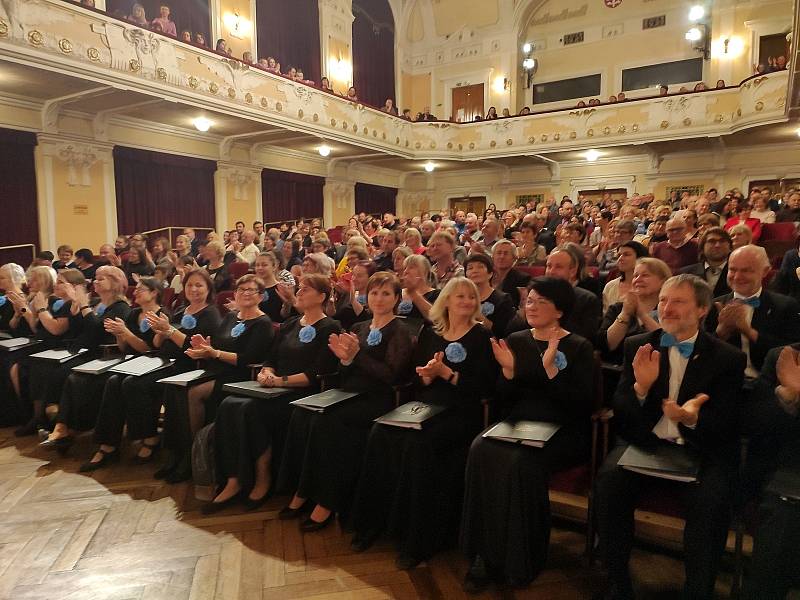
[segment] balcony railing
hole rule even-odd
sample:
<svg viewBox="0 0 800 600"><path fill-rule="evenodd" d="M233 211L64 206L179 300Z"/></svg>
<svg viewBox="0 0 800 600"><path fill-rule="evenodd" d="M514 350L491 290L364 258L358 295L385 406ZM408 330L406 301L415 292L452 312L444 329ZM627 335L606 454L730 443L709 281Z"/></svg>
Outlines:
<svg viewBox="0 0 800 600"><path fill-rule="evenodd" d="M446 121L413 123L238 61L113 18L101 12L59 0L5 0L0 6L0 55L13 60L126 89L248 119L409 158L465 160L540 153L554 151L731 133L746 128L785 120L788 72L784 71L753 77L736 86L696 93L649 98L607 105L534 114L529 116L461 124Z"/></svg>

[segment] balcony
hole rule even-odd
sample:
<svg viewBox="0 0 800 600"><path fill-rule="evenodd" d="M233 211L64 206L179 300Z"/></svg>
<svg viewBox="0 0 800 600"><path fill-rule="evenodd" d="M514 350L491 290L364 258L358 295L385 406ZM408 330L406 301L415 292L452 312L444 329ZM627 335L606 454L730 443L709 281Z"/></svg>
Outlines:
<svg viewBox="0 0 800 600"><path fill-rule="evenodd" d="M84 81L84 91L102 88L135 96L139 103L165 102L184 115L194 106L238 123L226 139L246 138L268 130L290 130L306 137L328 140L404 158L466 161L509 156L520 156L583 148L655 142L686 138L727 135L750 127L785 121L789 72L785 71L751 78L738 85L718 90L637 100L620 104L535 114L524 117L464 124L446 122L412 123L211 52L109 17L104 13L59 0L5 0L0 7L0 58L26 67L52 72L53 76ZM43 109L44 129L47 130L47 113ZM8 91L0 80L0 93Z"/></svg>

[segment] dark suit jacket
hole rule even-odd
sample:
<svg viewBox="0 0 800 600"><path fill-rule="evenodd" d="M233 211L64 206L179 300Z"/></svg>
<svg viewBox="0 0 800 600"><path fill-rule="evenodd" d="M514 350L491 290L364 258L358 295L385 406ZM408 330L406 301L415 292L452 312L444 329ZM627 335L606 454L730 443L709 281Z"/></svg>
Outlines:
<svg viewBox="0 0 800 600"><path fill-rule="evenodd" d="M531 276L513 267L507 274L502 284L501 289L504 293L508 294L515 309L518 308L521 300L519 292L517 288L527 286L531 280Z"/></svg>
<svg viewBox="0 0 800 600"><path fill-rule="evenodd" d="M797 267L800 267L800 254L797 248L786 251L781 264L780 269L772 283L771 288L777 292L794 298L800 300L800 281L796 274Z"/></svg>
<svg viewBox="0 0 800 600"><path fill-rule="evenodd" d="M697 425L692 429L680 424L679 429L687 444L699 452L701 456L714 456L727 462L738 461L738 411L746 359L744 353L701 330L688 363L676 402L681 405L701 392L711 397L701 408ZM614 398L614 419L619 435L630 443L644 447L652 447L661 442L652 430L663 415L662 401L669 396L669 351L660 348L661 330L626 338L625 345L623 371ZM637 350L648 342L660 352L660 367L659 376L641 405L633 389L635 381L632 363Z"/></svg>
<svg viewBox="0 0 800 600"><path fill-rule="evenodd" d="M772 348L800 341L800 304L792 298L787 296L766 290L762 290L760 306L754 310L751 325L759 334L758 340L750 345L750 358L754 367L760 371L767 353ZM718 313L714 305L706 318L705 330L714 335L718 324ZM725 340L737 348L741 348L741 335L736 333ZM715 298L715 302L725 305L733 299L733 293Z"/></svg>
<svg viewBox="0 0 800 600"><path fill-rule="evenodd" d="M712 294L714 298L732 293L727 281L728 268L727 266L727 261L720 274L720 276L715 287L712 291ZM684 274L691 274L705 280L705 262L703 261L683 268L679 270L679 273Z"/></svg>

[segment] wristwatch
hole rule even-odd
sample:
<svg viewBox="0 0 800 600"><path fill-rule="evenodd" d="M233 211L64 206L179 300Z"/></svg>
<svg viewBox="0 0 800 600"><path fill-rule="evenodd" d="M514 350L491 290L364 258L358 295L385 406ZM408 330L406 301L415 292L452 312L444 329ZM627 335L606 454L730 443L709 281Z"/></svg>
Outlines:
<svg viewBox="0 0 800 600"><path fill-rule="evenodd" d="M282 382L284 385L288 384L288 377L289 376L285 375L281 377Z"/></svg>
<svg viewBox="0 0 800 600"><path fill-rule="evenodd" d="M36 313L38 315L48 311L48 307L44 307L37 310Z"/></svg>

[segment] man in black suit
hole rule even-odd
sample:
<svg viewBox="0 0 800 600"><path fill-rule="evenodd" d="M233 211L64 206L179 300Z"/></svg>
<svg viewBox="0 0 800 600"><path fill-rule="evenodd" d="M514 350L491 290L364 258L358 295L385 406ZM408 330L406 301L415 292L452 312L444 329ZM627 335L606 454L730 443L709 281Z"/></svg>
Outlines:
<svg viewBox="0 0 800 600"><path fill-rule="evenodd" d="M800 341L800 304L793 298L762 289L762 282L770 267L766 252L761 246L746 245L736 250L729 257L727 280L732 292L717 298L706 320L705 327L707 331L743 350L748 358L745 375L751 381L758 376L767 352L772 348Z"/></svg>
<svg viewBox="0 0 800 600"><path fill-rule="evenodd" d="M574 253L565 248L558 247L548 256L545 275L567 280L572 284L576 295L575 305L568 319L562 325L566 330L577 334L587 339L590 343L594 344L602 316L602 305L598 296L578 286L579 281L578 277L580 266L580 262Z"/></svg>
<svg viewBox="0 0 800 600"><path fill-rule="evenodd" d="M703 233L700 239L700 256L701 262L682 268L679 272L697 276L705 280L712 289L713 298L732 293L727 281L728 268L727 263L732 250L732 241L729 233L720 227L711 227Z"/></svg>
<svg viewBox="0 0 800 600"><path fill-rule="evenodd" d="M763 456L758 466L766 483L759 510L759 525L754 537L752 564L744 595L748 600L784 600L792 584L797 584L800 568L800 503L797 497L800 492L800 398L800 344L771 349L765 359L760 376L751 395L752 414L750 420L752 436L767 438L762 446L772 449L771 456Z"/></svg>
<svg viewBox="0 0 800 600"><path fill-rule="evenodd" d="M566 224L570 222L574 216L574 205L569 198L563 198L558 210L558 214L552 217L545 227L554 233L559 225Z"/></svg>
<svg viewBox="0 0 800 600"><path fill-rule="evenodd" d="M785 252L780 268L771 286L774 291L794 298L800 301L800 275L798 275L798 268L800 268L800 253L796 247Z"/></svg>
<svg viewBox="0 0 800 600"><path fill-rule="evenodd" d="M701 330L700 325L711 304L711 290L705 282L692 275L681 274L668 279L661 289L658 312L662 329L629 338L626 342L623 371L614 399L614 422L620 438L618 445L608 456L598 475L595 493L598 532L610 579L608 598L629 599L634 597L628 564L634 537L634 511L640 491L653 484L654 478L632 472L617 464L629 443L644 449L685 446L700 462L697 483L674 483L676 496L683 496L686 513L684 544L686 578L684 596L691 599L712 598L715 580L727 536L737 465L738 449L737 412L746 358L740 351Z"/></svg>

